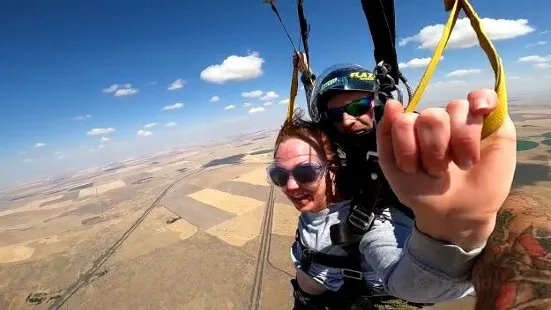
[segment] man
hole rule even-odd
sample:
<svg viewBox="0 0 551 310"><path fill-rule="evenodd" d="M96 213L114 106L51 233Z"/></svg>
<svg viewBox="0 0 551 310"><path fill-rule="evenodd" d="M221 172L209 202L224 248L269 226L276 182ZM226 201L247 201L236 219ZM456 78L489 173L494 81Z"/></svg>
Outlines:
<svg viewBox="0 0 551 310"><path fill-rule="evenodd" d="M497 97L494 91L480 90L469 94L468 100L457 100L450 103L446 109L427 109L420 114L404 113L401 103L391 100L385 104L384 118L376 133L374 122L379 117L376 112L377 88L369 71L358 66L331 68L320 76L313 91L308 66L302 55L295 55L295 61L300 71L305 73L302 80L309 99L309 109L311 117L323 124L324 129L345 153L349 174L351 194L359 205L373 202L369 186L370 169L381 168L385 177L392 186L393 192L375 192L384 200L400 201L415 212L416 227L423 226L423 232L435 239L459 246L466 251L483 244L495 225L495 214L505 199L511 186L516 160L516 133L511 120L507 117L503 126L495 133L485 140L484 149L480 143L480 130L485 115L496 107ZM498 190L487 188L487 192L473 201L485 207L473 213L462 208L467 201L461 199L474 199L475 191L481 189L483 181L494 176L484 175L483 169L500 174ZM501 154L502 166L492 166L492 160L497 163L497 154ZM442 205L442 210L424 209L427 205ZM370 159L380 157L378 162L369 166ZM420 136L424 136L422 144L414 141ZM394 204L404 211L408 211L402 204ZM369 101L373 103L368 107L360 107ZM450 186L450 180L454 180L455 186ZM460 238L450 232L459 232ZM452 224L451 219L461 219ZM460 141L466 142L462 147Z"/></svg>
<svg viewBox="0 0 551 310"><path fill-rule="evenodd" d="M339 148L343 164L346 168L341 172L347 176L341 179L346 183L340 187L348 189L348 193L354 200L353 204L371 209L369 210L377 213L377 209L371 210L382 195L387 203L394 205L407 215L413 217L411 210L400 203L382 177L375 185L366 177L379 169L377 161L377 147L375 125L376 121L382 117L385 95L380 93L376 81L375 75L368 70L358 65L347 64L328 68L318 78L310 71L305 54L294 54L293 60L295 65L301 74L301 80L304 85L310 117L315 121L320 123L326 133Z"/></svg>

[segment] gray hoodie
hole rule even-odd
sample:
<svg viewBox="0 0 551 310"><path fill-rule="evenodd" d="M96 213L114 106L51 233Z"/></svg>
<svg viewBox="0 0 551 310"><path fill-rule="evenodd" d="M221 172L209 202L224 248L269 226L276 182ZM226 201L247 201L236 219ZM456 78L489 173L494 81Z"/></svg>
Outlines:
<svg viewBox="0 0 551 310"><path fill-rule="evenodd" d="M362 267L365 281L367 286L382 288L391 295L408 301L420 303L435 303L462 298L473 291L472 285L469 281L471 269L475 259L482 251L483 247L467 252L457 246L440 242L420 232L416 227L413 220L394 207L389 207L375 218L372 228L363 237L360 243L360 250L363 255ZM301 241L305 246L317 251L333 255L345 255L346 253L341 247L332 245L329 232L332 225L345 221L349 208L349 200L333 205L318 213L302 213L299 217L299 230ZM313 263L306 274L329 290L337 291L343 283L342 270ZM291 249L291 257L297 269L301 269L300 262L301 244L295 241Z"/></svg>

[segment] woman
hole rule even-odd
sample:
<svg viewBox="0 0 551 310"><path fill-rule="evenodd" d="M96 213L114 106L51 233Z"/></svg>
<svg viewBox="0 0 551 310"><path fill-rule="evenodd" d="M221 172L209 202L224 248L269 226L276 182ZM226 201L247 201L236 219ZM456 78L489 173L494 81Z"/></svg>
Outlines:
<svg viewBox="0 0 551 310"><path fill-rule="evenodd" d="M297 239L292 247L291 256L296 268L296 279L292 281L295 292L295 309L346 309L359 302L364 304L360 309L370 309L366 304L375 304L371 308L383 305L385 309L408 309L407 302L433 303L462 298L473 290L467 279L474 260L481 250L466 252L448 244L433 239L417 230L412 219L391 206L379 210L369 232L364 235L359 246L361 269L359 277L366 291L387 297L370 298L368 302L356 291L350 292L344 281L348 278L345 268L334 268L314 262L306 265L303 259L304 253L311 251L336 256L345 256L347 251L338 245L333 245L330 236L330 227L345 220L348 213L349 202L340 195L345 190L339 187L339 167L335 150L318 125L301 119L300 113L285 122L276 140L273 164L267 169L271 182L280 188L301 214L298 222Z"/></svg>

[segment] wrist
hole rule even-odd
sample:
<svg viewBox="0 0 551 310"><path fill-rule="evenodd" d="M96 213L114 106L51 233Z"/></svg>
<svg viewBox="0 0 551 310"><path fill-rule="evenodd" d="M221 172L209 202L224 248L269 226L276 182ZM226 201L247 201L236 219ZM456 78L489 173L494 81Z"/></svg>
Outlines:
<svg viewBox="0 0 551 310"><path fill-rule="evenodd" d="M487 241L495 226L495 218L483 220L459 220L449 219L445 220L428 217L416 217L416 225L418 230L434 239L438 240L442 242L452 244L458 246L467 252L485 246Z"/></svg>

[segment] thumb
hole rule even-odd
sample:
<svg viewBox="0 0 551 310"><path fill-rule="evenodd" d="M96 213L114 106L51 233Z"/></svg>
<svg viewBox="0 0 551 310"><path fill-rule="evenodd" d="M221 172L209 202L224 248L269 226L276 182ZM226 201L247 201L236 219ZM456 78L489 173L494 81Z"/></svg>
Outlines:
<svg viewBox="0 0 551 310"><path fill-rule="evenodd" d="M387 174L394 163L394 157L392 137L392 128L395 121L404 113L404 109L401 103L395 100L388 100L384 107L383 117L376 130L377 142L377 146L379 157L379 161L384 173Z"/></svg>

